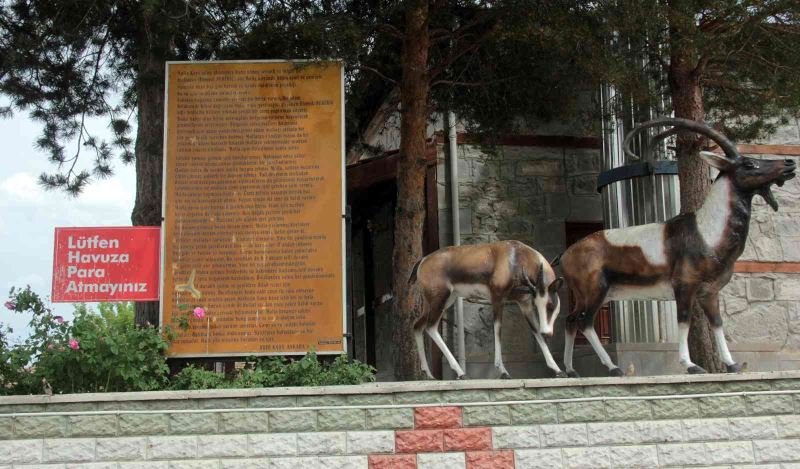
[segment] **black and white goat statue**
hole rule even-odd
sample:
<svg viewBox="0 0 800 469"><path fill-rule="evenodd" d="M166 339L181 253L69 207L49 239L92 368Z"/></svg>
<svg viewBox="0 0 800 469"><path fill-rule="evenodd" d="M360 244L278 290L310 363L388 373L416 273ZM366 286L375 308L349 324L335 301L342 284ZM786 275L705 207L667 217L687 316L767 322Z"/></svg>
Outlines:
<svg viewBox="0 0 800 469"><path fill-rule="evenodd" d="M743 252L748 233L753 195L759 195L777 212L778 204L771 190L771 184L781 185L795 176L796 163L792 160L763 160L747 158L740 155L734 143L705 123L675 118L662 118L643 123L635 127L626 138L623 145L627 154L634 156L629 148L632 137L651 127L670 127L651 139L650 149L656 141L681 132L694 132L707 137L716 143L725 155L701 151L700 158L720 171L701 208L694 213L684 213L664 222L596 232L574 244L564 252L560 261L565 279L575 298L567 322L564 360L567 375L578 377L573 367L572 356L576 332L580 329L612 376L622 376L623 372L613 363L601 344L593 326L595 315L604 302L611 300L676 300L678 319L680 364L690 373L705 373L704 369L691 361L688 346L688 336L693 303L697 301L710 322L721 360L726 364L728 372L737 372L740 368L729 352L723 330L723 323L718 304L718 293L731 279L735 262Z"/></svg>

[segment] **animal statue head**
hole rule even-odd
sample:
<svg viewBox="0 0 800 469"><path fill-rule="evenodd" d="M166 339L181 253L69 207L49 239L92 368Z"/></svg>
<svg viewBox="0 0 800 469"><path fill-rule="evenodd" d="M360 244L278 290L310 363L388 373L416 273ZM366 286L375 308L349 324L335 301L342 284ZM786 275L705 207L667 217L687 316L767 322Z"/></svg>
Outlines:
<svg viewBox="0 0 800 469"><path fill-rule="evenodd" d="M532 327L543 335L552 336L553 332L554 323L560 312L560 300L558 291L562 284L564 279L561 277L556 277L551 267L544 262L540 262L537 276L535 282L528 276L527 272L524 268L522 277L525 282L529 293L532 297L533 309L530 313L532 317L527 318Z"/></svg>
<svg viewBox="0 0 800 469"><path fill-rule="evenodd" d="M623 144L626 154L636 157L630 148L632 137L648 127L655 127L668 125L675 127L654 136L648 143L647 148L654 148L654 144L659 141L683 131L694 132L705 136L717 143L724 154L718 154L713 152L701 151L700 156L703 160L720 171L720 177L728 177L736 190L746 194L759 194L773 210L778 211L778 204L771 189L772 184L780 186L795 176L796 162L790 158L765 160L743 157L738 151L735 144L726 137L704 123L678 118L663 118L653 120L639 125L629 133Z"/></svg>

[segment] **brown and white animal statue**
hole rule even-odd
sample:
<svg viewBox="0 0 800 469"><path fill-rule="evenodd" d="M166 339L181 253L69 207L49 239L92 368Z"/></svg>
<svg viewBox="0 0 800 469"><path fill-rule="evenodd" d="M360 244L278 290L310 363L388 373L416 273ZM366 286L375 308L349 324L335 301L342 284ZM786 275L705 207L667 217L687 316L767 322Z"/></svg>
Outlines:
<svg viewBox="0 0 800 469"><path fill-rule="evenodd" d="M494 319L495 363L503 378L511 378L503 363L500 338L504 303L508 301L516 302L533 330L535 339L541 348L548 367L559 376L566 377L554 360L542 335L552 336L554 322L560 310L558 290L564 279L557 278L549 262L537 251L518 241L503 241L491 243L442 248L419 260L412 269L409 284L419 281L424 299L423 311L413 328L422 369L429 378L433 378L426 361L423 338L426 332L440 349L460 380L466 375L437 330L444 311L459 297L475 302L491 302Z"/></svg>
<svg viewBox="0 0 800 469"><path fill-rule="evenodd" d="M679 118L663 118L643 123L633 129L624 142L627 154L631 137L650 127L672 127L653 138L651 142L681 132L690 131L706 136L718 144L725 156L707 152L699 153L703 160L720 171L701 208L695 213L683 213L665 222L597 232L572 245L561 257L563 275L576 300L567 319L564 361L568 376L578 376L573 368L572 353L577 329L581 330L611 375L623 375L602 347L593 326L596 311L608 300L675 300L678 314L680 364L690 373L702 373L706 371L691 361L688 346L688 336L693 303L698 302L711 324L720 357L730 373L738 371L739 367L729 352L723 330L723 323L718 307L718 294L731 278L735 262L744 250L750 220L752 197L758 193L775 211L778 207L770 188L772 184L780 185L794 177L796 164L793 160L759 160L742 157L730 140L704 123Z"/></svg>

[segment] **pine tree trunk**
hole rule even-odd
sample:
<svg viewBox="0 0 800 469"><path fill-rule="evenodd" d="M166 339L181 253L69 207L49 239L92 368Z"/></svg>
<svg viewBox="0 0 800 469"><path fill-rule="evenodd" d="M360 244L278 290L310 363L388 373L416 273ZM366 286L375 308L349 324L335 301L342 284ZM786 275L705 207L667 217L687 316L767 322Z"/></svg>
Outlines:
<svg viewBox="0 0 800 469"><path fill-rule="evenodd" d="M703 121L705 116L700 79L695 69L697 60L695 53L689 47L673 47L670 61L669 80L673 109L676 117L699 121ZM695 134L679 134L677 141L678 174L680 185L680 193L681 213L694 212L699 209L705 199L712 182L709 176L709 168L698 156L702 140ZM715 343L708 320L697 303L693 307L691 327L688 340L690 356L693 362L711 372L723 372L724 368L715 348Z"/></svg>
<svg viewBox="0 0 800 469"><path fill-rule="evenodd" d="M138 42L137 61L137 132L135 150L137 183L135 203L131 219L134 226L161 226L162 188L165 64L168 48L168 40L154 32L147 25L152 23L146 16L143 21L141 37ZM138 325L159 325L159 302L137 302L134 321Z"/></svg>
<svg viewBox="0 0 800 469"><path fill-rule="evenodd" d="M397 203L394 222L393 281L393 361L396 380L411 380L419 378L420 370L413 334L413 324L421 312L422 303L418 289L408 285L408 280L414 264L422 257L423 225L425 217L425 200L424 196L425 180L426 127L428 116L428 98L429 84L427 70L429 40L428 31L428 0L412 0L407 7L405 21L406 25L403 55L403 72L400 86L401 120L400 155L397 172Z"/></svg>

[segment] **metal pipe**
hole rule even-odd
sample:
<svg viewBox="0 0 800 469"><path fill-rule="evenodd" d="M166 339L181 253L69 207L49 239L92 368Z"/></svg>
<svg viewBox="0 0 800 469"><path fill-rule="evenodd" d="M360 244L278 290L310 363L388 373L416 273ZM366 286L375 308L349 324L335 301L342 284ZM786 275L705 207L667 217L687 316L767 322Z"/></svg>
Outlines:
<svg viewBox="0 0 800 469"><path fill-rule="evenodd" d="M451 202L451 218L453 237L453 246L460 246L460 231L458 175L457 133L456 128L456 118L454 112L448 112L447 120L448 126L448 155L449 175ZM463 299L459 297L455 303L456 340L457 344L457 359L462 369L466 371L465 332L463 306Z"/></svg>

